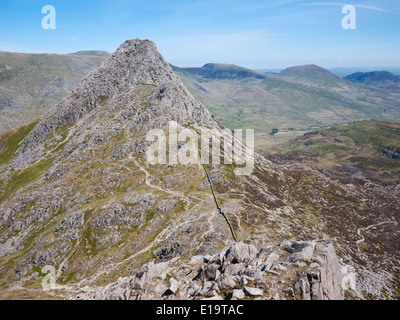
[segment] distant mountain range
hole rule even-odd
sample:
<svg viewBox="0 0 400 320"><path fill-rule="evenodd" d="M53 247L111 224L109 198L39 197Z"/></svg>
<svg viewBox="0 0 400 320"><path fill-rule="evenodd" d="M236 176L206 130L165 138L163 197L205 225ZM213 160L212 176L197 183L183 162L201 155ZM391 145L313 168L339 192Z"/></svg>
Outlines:
<svg viewBox="0 0 400 320"><path fill-rule="evenodd" d="M317 128L344 124L373 118L387 120L400 119L400 96L396 90L363 85L343 79L320 67L313 65L297 66L286 69L277 74L265 74L233 65L208 64L200 68L173 68L197 100L201 102L225 125L232 129L237 128L255 128L257 134L256 141L257 147L261 150L275 142L279 145L282 141L277 141L281 137L288 139L300 134L302 130L310 130ZM272 137L267 134L276 128L280 133Z"/></svg>
<svg viewBox="0 0 400 320"><path fill-rule="evenodd" d="M394 74L399 75L400 75L400 67L396 68L397 67L384 67L380 66L380 67L376 66L378 67L343 67L329 68L325 68L335 75L340 77L344 77L357 72L372 72L376 70L385 70ZM280 72L285 69L278 69L275 68L271 69L254 69L255 71L267 74L275 74Z"/></svg>
<svg viewBox="0 0 400 320"><path fill-rule="evenodd" d="M276 73L267 74L228 64L209 63L199 68L184 68L170 66L179 75L192 94L212 112L216 118L229 128L256 128L256 147L262 150L274 143L280 144L279 138L283 137L287 140L307 130L335 125L339 125L372 118L387 120L400 119L400 94L394 85L387 81L381 86L381 80L370 80L377 77L356 77L343 79L324 69L315 65L295 66ZM0 132L25 124L41 116L63 98L82 80L84 76L94 69L110 54L104 51L81 51L66 55L44 54L25 54L0 52ZM274 129L278 130L278 134L273 136L267 135Z"/></svg>

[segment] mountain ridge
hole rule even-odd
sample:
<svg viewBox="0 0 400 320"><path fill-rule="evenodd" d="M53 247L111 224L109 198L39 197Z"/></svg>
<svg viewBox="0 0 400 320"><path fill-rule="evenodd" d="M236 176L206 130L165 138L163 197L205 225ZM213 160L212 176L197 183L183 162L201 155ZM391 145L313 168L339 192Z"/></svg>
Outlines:
<svg viewBox="0 0 400 320"><path fill-rule="evenodd" d="M0 164L0 296L27 295L47 296L40 286L44 266L54 266L57 282L65 291L54 291L57 298L78 298L85 287L89 296L99 297L93 288L123 289L123 298L163 298L163 294L147 285L156 275L163 286L186 271L188 283L182 284L183 297L200 299L210 297L230 298L233 294L233 287L221 285L243 275L251 287L242 289L265 299L272 298L278 278L286 283L277 289L284 298L294 299L292 292L304 292L307 299L311 287L324 288L326 265L331 266L339 278L349 275L350 265L357 274L357 294L347 290L347 296L396 297L399 278L395 263L398 259L397 239L400 204L398 198L380 191L344 184L328 175L299 164L277 165L254 152L254 171L246 176L236 176L233 163L205 164L222 212L226 214L239 242L235 246L228 226L216 206L206 173L200 165L149 164L145 156L152 143L145 138L153 128L169 133L169 121L178 122L178 134L186 128L198 132L204 127L215 130L216 135L224 129L192 95L165 61L151 41L135 39L126 41L115 52L93 71L65 98L36 123L2 135ZM285 249L271 265L264 269L268 254L279 244ZM189 261L199 267L199 276L194 272L188 273ZM342 259L324 260L335 249ZM189 142L183 141L174 143L184 153ZM166 270L173 270L174 274L167 276ZM195 263L191 258L200 255ZM314 296L325 297L322 293Z"/></svg>

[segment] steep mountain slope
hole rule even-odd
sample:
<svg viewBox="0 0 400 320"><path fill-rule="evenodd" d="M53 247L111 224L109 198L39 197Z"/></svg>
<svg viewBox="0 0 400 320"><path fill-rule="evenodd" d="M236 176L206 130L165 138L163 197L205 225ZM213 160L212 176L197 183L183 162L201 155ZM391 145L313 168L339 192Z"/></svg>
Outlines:
<svg viewBox="0 0 400 320"><path fill-rule="evenodd" d="M44 266L55 266L57 282L61 287L51 293L57 298L79 298L83 290L85 297L105 297L101 293L123 288L123 297L160 298L160 292L152 291L152 277L162 277L158 284L172 282L171 277L185 280L183 297L191 297L188 286L195 286L198 280L202 287L194 297L202 298L218 290L208 287L210 277L217 281L218 273L247 276L253 289L262 288L264 299L277 292L265 292L281 278L287 291L278 291L286 298L295 298L298 290L306 295L313 283L321 288L327 267L334 269L335 279L343 270L327 242L292 242L296 240L331 240L343 263L353 266L358 275L356 288L347 295L383 298L398 296L399 277L398 269L399 201L394 195L360 186L347 185L302 165L277 165L248 150L247 156L254 155L254 171L248 176L236 176L234 164L192 165L173 164L150 165L145 156L152 143L146 140L146 134L153 129L169 132L172 119L179 124L178 131L189 128L199 133L201 128L213 129L217 135L223 128L202 105L196 101L149 40L129 40L84 79L77 88L36 123L2 134L0 142L0 298L41 298L49 295L40 288ZM274 265L279 271L269 270L267 252L283 241L290 241L282 245L292 258L279 251ZM245 245L236 255L228 222L238 240L263 249L259 252ZM171 143L184 155L190 142L181 136L182 141ZM296 270L310 275L312 283L294 277ZM223 289L220 282L221 295L228 298L234 288ZM288 269L287 277L283 277L284 268ZM190 260L197 255L201 261Z"/></svg>
<svg viewBox="0 0 400 320"><path fill-rule="evenodd" d="M80 54L63 55L49 54L26 54L18 53L0 52L0 133L5 131L28 123L43 115L48 109L56 104L74 89L85 76L102 62L105 58L104 52L100 55L96 52L88 52L84 55Z"/></svg>

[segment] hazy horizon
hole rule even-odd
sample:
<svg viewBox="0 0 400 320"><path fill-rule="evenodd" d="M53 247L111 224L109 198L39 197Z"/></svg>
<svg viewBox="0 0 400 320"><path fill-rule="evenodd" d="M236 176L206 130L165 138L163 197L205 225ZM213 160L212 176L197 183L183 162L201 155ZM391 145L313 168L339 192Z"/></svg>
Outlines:
<svg viewBox="0 0 400 320"><path fill-rule="evenodd" d="M350 66L344 67L340 66L328 67L312 63L307 64L313 64L328 70L338 75L345 75L356 72L388 71L392 73L400 75L400 65L396 66ZM300 66L299 64L282 66L283 67L275 66L270 66L258 68L252 68L244 65L232 64L242 67L259 72L278 72L288 68L296 66ZM22 52L12 51L0 50L0 52L18 53L27 54L73 54L82 51L104 51L111 54L113 53L106 50L100 49L91 49L87 48L85 49L79 50L72 52L65 53L45 52ZM226 62L222 61L210 61L200 65L177 65L170 63L173 65L180 68L200 68L209 63L226 64ZM354 72L342 73L348 70L352 70Z"/></svg>

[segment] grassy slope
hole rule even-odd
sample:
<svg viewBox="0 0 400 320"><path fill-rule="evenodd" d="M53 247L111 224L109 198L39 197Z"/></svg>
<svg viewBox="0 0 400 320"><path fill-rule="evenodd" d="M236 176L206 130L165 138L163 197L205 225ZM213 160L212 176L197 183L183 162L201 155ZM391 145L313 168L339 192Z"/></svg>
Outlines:
<svg viewBox="0 0 400 320"><path fill-rule="evenodd" d="M397 106L399 104L400 98L394 96L389 99L380 90L355 85L332 76L327 81L335 80L331 87L322 85L310 84L306 80L302 81L290 78L274 75L266 75L264 79L247 78L243 79L217 79L209 77L200 76L196 73L191 73L187 70L182 71L178 69L177 73L197 100L203 103L215 116L222 123L230 129L239 128L252 128L256 130L256 148L260 151L279 151L281 144L288 141L305 132L320 128L345 124L374 118L388 120L400 118L400 111ZM279 133L273 136L268 134L275 128L279 129Z"/></svg>
<svg viewBox="0 0 400 320"><path fill-rule="evenodd" d="M370 121L364 121L354 124L335 127L323 130L314 131L297 138L286 144L287 151L280 154L271 156L272 159L276 159L303 162L312 167L325 169L333 172L341 176L350 176L359 171L367 178L379 184L386 186L395 186L400 183L400 160L393 158L394 154L400 156L400 122L391 122L372 120ZM349 165L355 168L348 167Z"/></svg>

